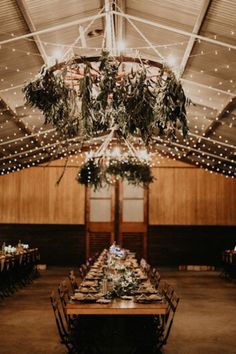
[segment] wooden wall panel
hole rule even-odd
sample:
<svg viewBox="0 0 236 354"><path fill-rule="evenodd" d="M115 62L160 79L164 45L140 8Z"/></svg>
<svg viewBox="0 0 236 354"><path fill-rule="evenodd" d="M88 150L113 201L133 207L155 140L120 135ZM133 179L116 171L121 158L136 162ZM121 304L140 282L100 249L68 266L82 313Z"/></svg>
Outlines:
<svg viewBox="0 0 236 354"><path fill-rule="evenodd" d="M153 169L156 179L150 187L149 200L149 224L154 225L236 225L236 181L218 174L213 174L179 162L167 161L163 160L159 167ZM67 170L59 186L55 184L63 169L63 162L59 163L51 166L32 168L0 177L0 223L59 224L84 224L85 202L85 189L74 180L78 171L78 165L70 166Z"/></svg>
<svg viewBox="0 0 236 354"><path fill-rule="evenodd" d="M157 222L161 223L165 223L172 224L174 220L174 210L173 206L174 194L174 169L170 168L161 169L163 168L153 169L153 174L155 178L155 182L150 185L149 190L149 224L157 224Z"/></svg>
<svg viewBox="0 0 236 354"><path fill-rule="evenodd" d="M173 212L174 218L172 224L177 224L181 223L181 220L185 220L184 224L191 224L196 218L196 202L197 198L196 189L196 174L197 170L188 168L174 168L174 181L172 199L172 203L174 211Z"/></svg>
<svg viewBox="0 0 236 354"><path fill-rule="evenodd" d="M217 188L216 195L217 201L216 205L217 217L218 218L217 223L220 224L231 224L233 219L235 222L236 216L236 181L233 179L227 179L226 183L224 176L219 176L222 177L217 179Z"/></svg>
<svg viewBox="0 0 236 354"><path fill-rule="evenodd" d="M25 223L43 223L49 221L49 202L48 198L49 192L48 176L48 172L41 168L31 168L33 169L21 171L20 182L20 189L17 202L19 210L19 220L16 222Z"/></svg>
<svg viewBox="0 0 236 354"><path fill-rule="evenodd" d="M85 215L85 188L78 183L75 179L78 169L79 168L68 168L64 176L59 185L56 185L56 181L57 181L61 174L61 169L55 168L49 168L49 183L50 188L49 193L49 199L50 223L61 224L84 224L85 220L84 213Z"/></svg>
<svg viewBox="0 0 236 354"><path fill-rule="evenodd" d="M20 219L19 196L20 192L20 179L18 174L16 173L11 173L13 174L5 175L0 177L0 218L1 222L10 223L15 223L19 221Z"/></svg>
<svg viewBox="0 0 236 354"><path fill-rule="evenodd" d="M77 183L75 178L78 168L74 167L68 168L58 187L56 183L63 169L60 167L37 167L0 177L0 223L40 224L84 224L85 188Z"/></svg>
<svg viewBox="0 0 236 354"><path fill-rule="evenodd" d="M182 166L176 167L162 167L153 169L156 179L150 187L149 202L149 223L153 225L236 225L236 180L230 179L218 174L212 174L201 169Z"/></svg>

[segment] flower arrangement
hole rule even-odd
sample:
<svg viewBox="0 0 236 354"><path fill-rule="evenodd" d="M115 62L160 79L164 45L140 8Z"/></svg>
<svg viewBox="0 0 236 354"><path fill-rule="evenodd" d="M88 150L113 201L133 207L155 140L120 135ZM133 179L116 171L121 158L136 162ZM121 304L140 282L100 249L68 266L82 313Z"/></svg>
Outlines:
<svg viewBox="0 0 236 354"><path fill-rule="evenodd" d="M119 297L127 295L132 295L135 291L139 284L134 272L132 270L125 268L124 272L122 272L122 273L112 277L113 283L112 293L114 297L115 296Z"/></svg>

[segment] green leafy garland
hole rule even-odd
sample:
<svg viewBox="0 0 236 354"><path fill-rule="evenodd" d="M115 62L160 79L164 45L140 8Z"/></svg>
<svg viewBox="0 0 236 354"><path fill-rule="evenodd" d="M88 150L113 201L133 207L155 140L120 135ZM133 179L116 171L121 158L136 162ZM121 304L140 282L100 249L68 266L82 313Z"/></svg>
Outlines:
<svg viewBox="0 0 236 354"><path fill-rule="evenodd" d="M45 67L43 67L39 75L32 81L23 88L26 100L31 106L39 109L43 112L45 119L45 124L50 123L57 128L58 132L64 137L71 138L78 135L81 117L81 113L78 108L77 95L76 91L66 86L62 74L57 75Z"/></svg>
<svg viewBox="0 0 236 354"><path fill-rule="evenodd" d="M147 186L149 185L149 183L153 182L154 178L152 175L151 169L147 162L138 160L139 159L132 157L130 157L124 160L120 160L112 159L106 169L106 173L110 175L114 175L122 180L126 179L129 183L136 185L140 185Z"/></svg>
<svg viewBox="0 0 236 354"><path fill-rule="evenodd" d="M100 167L97 161L96 162L94 158L91 158L86 162L82 165L76 178L79 183L84 185L88 187L89 186L93 186L95 190L96 190L102 187L103 182L102 177L102 172Z"/></svg>
<svg viewBox="0 0 236 354"><path fill-rule="evenodd" d="M181 129L184 137L187 135L188 130L186 112L186 106L188 102L181 84L170 69L164 67L160 70L160 74L153 78L149 74L148 67L141 63L138 69L127 74L119 72L120 63L107 52L102 52L99 70L92 67L91 63L84 58L83 69L83 75L79 80L79 90L69 87L65 81L67 70L72 67L80 71L79 65L72 61L61 70L50 69L43 67L39 75L23 88L26 100L31 106L39 108L45 116L45 124L51 123L64 138L70 138L78 135L84 140L106 132L116 126L117 137L126 138L133 135L140 136L146 145L157 135L166 134L175 139L177 130Z"/></svg>
<svg viewBox="0 0 236 354"><path fill-rule="evenodd" d="M105 163L103 159L91 158L84 163L81 167L77 176L77 181L81 184L92 187L96 190L106 185L112 184L112 176L114 176L118 179L122 180L127 180L131 184L139 186L146 187L154 180L150 167L146 161L141 161L134 157L128 157L125 159L119 160L115 159L111 159Z"/></svg>

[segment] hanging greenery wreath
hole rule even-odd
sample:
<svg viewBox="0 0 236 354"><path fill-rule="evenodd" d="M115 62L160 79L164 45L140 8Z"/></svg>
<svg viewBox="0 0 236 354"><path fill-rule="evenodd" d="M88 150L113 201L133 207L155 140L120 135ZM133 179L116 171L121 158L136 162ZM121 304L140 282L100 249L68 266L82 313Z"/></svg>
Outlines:
<svg viewBox="0 0 236 354"><path fill-rule="evenodd" d="M40 73L36 77L36 78L23 88L26 100L31 106L39 109L43 112L45 120L45 124L51 123L60 133L64 137L70 138L78 135L79 131L79 123L81 118L81 114L79 110L76 91L66 86L61 71L59 74L54 72L43 66Z"/></svg>
<svg viewBox="0 0 236 354"><path fill-rule="evenodd" d="M87 58L80 58L83 64L78 64L76 59L71 60L70 63L50 68L43 67L39 75L23 88L26 100L31 106L39 108L45 116L45 123L51 123L64 138L70 138L76 136L86 139L105 133L115 125L117 126L117 137L126 138L133 135L140 136L146 145L157 135L167 134L175 138L177 130L181 129L184 138L187 134L188 130L186 112L186 105L188 101L183 90L181 82L177 80L173 72L168 68L163 66L157 75L153 76L150 72L148 66L141 62L136 71L125 73L120 70L120 62L106 52L102 52L99 68L93 67ZM75 73L71 81L71 73Z"/></svg>
<svg viewBox="0 0 236 354"><path fill-rule="evenodd" d="M114 175L122 180L126 179L130 183L136 185L140 185L146 187L152 182L153 182L154 178L152 175L151 169L147 162L138 160L136 157L128 157L127 159L121 160L114 159L110 160L105 172L110 175Z"/></svg>
<svg viewBox="0 0 236 354"><path fill-rule="evenodd" d="M140 138L146 146L152 143L155 137L164 133L175 139L177 130L182 129L182 135L186 137L188 130L186 111L187 100L181 84L169 68L160 65L159 72L153 75L148 64L141 61L129 72L123 72L120 67L121 62L107 52L103 52L98 60L99 66L93 64L98 58L75 58L66 63L59 64L50 68L43 67L40 73L29 83L23 89L26 100L31 106L36 107L43 112L45 119L45 124L50 123L54 126L60 135L65 139L76 137L82 142L91 138L106 134L109 139L114 133L118 143L126 140L128 149L130 149L128 140L134 136ZM135 152L131 151L131 156L126 159L112 159L105 163L103 158L92 158L83 164L77 176L78 182L87 186L93 186L96 190L106 184L112 183L112 176L122 180L126 179L130 184L147 186L154 180L148 163L137 158Z"/></svg>
<svg viewBox="0 0 236 354"><path fill-rule="evenodd" d="M100 188L113 183L112 175L115 179L126 180L131 184L138 186L147 187L154 179L149 165L146 161L142 161L132 156L130 156L120 160L114 159L105 160L101 158L91 158L86 161L81 167L77 176L77 181L81 184L92 187L96 190Z"/></svg>
<svg viewBox="0 0 236 354"><path fill-rule="evenodd" d="M101 168L96 160L97 159L91 158L82 165L76 178L79 183L86 186L87 187L93 187L95 191L103 186L102 172Z"/></svg>

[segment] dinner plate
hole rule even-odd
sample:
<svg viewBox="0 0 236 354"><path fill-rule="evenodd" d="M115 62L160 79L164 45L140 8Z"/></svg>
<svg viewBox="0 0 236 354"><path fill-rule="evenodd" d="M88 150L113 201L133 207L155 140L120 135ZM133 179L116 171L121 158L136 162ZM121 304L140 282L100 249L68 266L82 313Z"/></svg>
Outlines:
<svg viewBox="0 0 236 354"><path fill-rule="evenodd" d="M99 291L99 290L92 288L84 287L82 287L78 289L78 292L83 293L98 293Z"/></svg>
<svg viewBox="0 0 236 354"><path fill-rule="evenodd" d="M79 299L72 297L71 298L72 300L77 302L84 303L94 303L98 300L95 298L89 298Z"/></svg>
<svg viewBox="0 0 236 354"><path fill-rule="evenodd" d="M122 298L120 299L127 300L133 300L133 296L125 295L120 297Z"/></svg>
<svg viewBox="0 0 236 354"><path fill-rule="evenodd" d="M163 300L161 296L157 295L144 296L140 295L142 296L136 296L134 300L137 303L146 303L161 302Z"/></svg>
<svg viewBox="0 0 236 354"><path fill-rule="evenodd" d="M111 300L102 298L101 298L96 301L96 302L100 304L106 304L111 303Z"/></svg>

